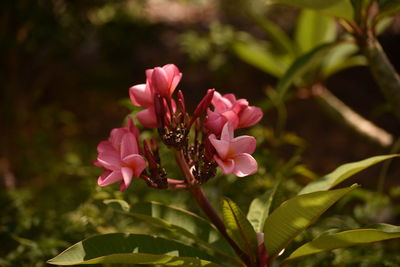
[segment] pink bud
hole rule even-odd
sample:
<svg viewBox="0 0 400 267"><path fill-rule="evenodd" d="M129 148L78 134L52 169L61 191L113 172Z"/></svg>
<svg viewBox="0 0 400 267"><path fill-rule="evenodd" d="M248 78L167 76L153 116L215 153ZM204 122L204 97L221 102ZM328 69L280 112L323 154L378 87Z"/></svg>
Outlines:
<svg viewBox="0 0 400 267"><path fill-rule="evenodd" d="M205 112L208 107L211 103L215 90L216 89L209 89L206 94L200 102L196 108L193 114L190 125L191 124L192 124L195 119L201 116L201 114Z"/></svg>
<svg viewBox="0 0 400 267"><path fill-rule="evenodd" d="M182 76L182 74L176 66L172 64L168 64L162 67L158 67L154 68L152 72L149 72L150 80L150 86L154 92L159 94L165 97L170 97L174 91Z"/></svg>

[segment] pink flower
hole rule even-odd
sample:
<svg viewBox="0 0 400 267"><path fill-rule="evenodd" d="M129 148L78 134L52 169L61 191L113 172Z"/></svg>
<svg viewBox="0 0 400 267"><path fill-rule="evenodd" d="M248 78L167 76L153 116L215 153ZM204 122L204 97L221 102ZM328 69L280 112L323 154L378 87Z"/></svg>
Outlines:
<svg viewBox="0 0 400 267"><path fill-rule="evenodd" d="M182 74L177 67L173 64L168 64L162 67L156 67L152 69L146 71L147 80L149 81L150 88L155 92L165 97L170 97L173 93L182 76Z"/></svg>
<svg viewBox="0 0 400 267"><path fill-rule="evenodd" d="M146 166L146 163L141 155L139 155L138 138L139 133L138 130L130 118L128 124L128 125L122 128L116 128L112 130L108 140L100 142L97 148L99 154L96 161L94 163L96 166L104 168L105 172L98 178L98 186L106 186L120 181L120 190L125 191L131 182L132 177L139 177Z"/></svg>
<svg viewBox="0 0 400 267"><path fill-rule="evenodd" d="M144 107L147 108L137 113L137 117L143 126L150 128L157 128L157 120L154 105L154 95L159 94L165 97L170 98L181 78L182 74L176 66L172 64L168 64L164 66L146 70L146 84L140 84L132 86L129 90L130 98L133 104L140 107ZM173 100L172 101L173 108L175 108L175 104Z"/></svg>
<svg viewBox="0 0 400 267"><path fill-rule="evenodd" d="M241 136L234 138L233 130L233 126L231 122L227 122L222 129L221 138L218 140L214 133L209 136L210 141L217 153L214 157L214 159L221 168L224 174L232 173L239 177L242 177L253 174L257 171L258 166L256 160L250 155L255 151L256 145L256 139L251 136Z"/></svg>
<svg viewBox="0 0 400 267"><path fill-rule="evenodd" d="M262 119L263 115L262 111L260 108L253 106L249 106L248 101L244 99L240 99L236 100L235 94L227 94L223 96L219 93L215 91L212 102L215 111L207 110L207 119L205 123L206 128L210 130L214 134L218 135L221 133L222 129L226 122L230 121L234 129L248 127L256 124Z"/></svg>

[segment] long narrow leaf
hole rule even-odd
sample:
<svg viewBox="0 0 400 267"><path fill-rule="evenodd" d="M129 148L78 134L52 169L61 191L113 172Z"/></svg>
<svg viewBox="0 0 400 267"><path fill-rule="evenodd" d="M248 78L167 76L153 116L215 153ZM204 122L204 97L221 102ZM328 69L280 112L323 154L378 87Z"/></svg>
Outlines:
<svg viewBox="0 0 400 267"><path fill-rule="evenodd" d="M290 243L293 239L310 225L330 207L347 193L355 189L358 186L354 185L353 186L341 189L318 192L297 196L286 201L274 211L270 215L266 220L264 224L264 229L265 243L268 254L272 256L275 256Z"/></svg>
<svg viewBox="0 0 400 267"><path fill-rule="evenodd" d="M48 263L58 265L74 265L83 264L106 263L147 264L159 264L167 266L222 266L208 261L211 257L192 247L189 247L174 241L152 236L121 233L112 233L114 234L97 235L77 243L66 250L54 258L48 261ZM207 259L205 260L196 257L202 257Z"/></svg>
<svg viewBox="0 0 400 267"><path fill-rule="evenodd" d="M332 172L322 177L315 180L303 188L299 193L299 195L319 191L327 190L333 187L346 180L346 179L363 170L382 161L396 157L400 155L395 154L393 155L386 155L376 156L356 162L349 163L342 165L337 168Z"/></svg>
<svg viewBox="0 0 400 267"><path fill-rule="evenodd" d="M327 43L318 46L307 53L304 54L295 60L289 68L284 74L279 81L277 85L277 90L279 94L279 97L282 101L289 87L297 80L301 78L303 74L307 72L310 68L315 67L315 64L321 61L321 58L333 47L338 43Z"/></svg>
<svg viewBox="0 0 400 267"><path fill-rule="evenodd" d="M334 18L327 16L322 15L314 10L307 9L303 9L297 21L296 26L294 38L301 53L307 52L316 47L324 43L333 42L336 38L336 26Z"/></svg>
<svg viewBox="0 0 400 267"><path fill-rule="evenodd" d="M227 198L222 198L222 208L223 220L224 220L228 235L232 238L241 249L247 253L254 264L256 262L256 258L258 246L257 238L256 233L253 228L250 222L246 218L237 205L231 200Z"/></svg>
<svg viewBox="0 0 400 267"><path fill-rule="evenodd" d="M306 256L315 254L331 250L338 248L342 248L386 240L396 238L400 238L400 227L392 226L398 230L396 231L388 231L376 229L359 229L346 231L319 237L310 242L303 245L294 251L289 257L284 260L284 263Z"/></svg>
<svg viewBox="0 0 400 267"><path fill-rule="evenodd" d="M273 188L269 190L259 197L254 199L251 203L249 209L247 216L248 221L249 220L253 227L256 232L262 232L264 227L264 223L270 212L271 205L278 187L279 183L277 183Z"/></svg>

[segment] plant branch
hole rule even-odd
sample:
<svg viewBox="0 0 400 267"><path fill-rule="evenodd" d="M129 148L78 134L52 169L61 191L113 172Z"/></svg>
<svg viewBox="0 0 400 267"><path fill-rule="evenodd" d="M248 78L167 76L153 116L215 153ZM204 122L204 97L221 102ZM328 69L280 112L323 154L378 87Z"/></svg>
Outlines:
<svg viewBox="0 0 400 267"><path fill-rule="evenodd" d="M322 84L316 84L312 87L313 95L316 97L317 101L324 105L333 116L341 119L339 120L344 122L346 126L354 132L385 148L391 146L393 142L393 136L389 133L383 129L377 126L357 113L335 96Z"/></svg>
<svg viewBox="0 0 400 267"><path fill-rule="evenodd" d="M247 266L251 266L249 256L241 250L235 242L231 239L226 230L226 228L222 220L219 216L216 211L212 206L201 188L197 184L197 182L193 175L190 171L189 166L185 160L184 156L182 151L175 151L175 157L177 162L184 176L185 180L189 185L188 190L192 195L196 201L198 205L203 211L231 246L234 250L236 254L240 257Z"/></svg>

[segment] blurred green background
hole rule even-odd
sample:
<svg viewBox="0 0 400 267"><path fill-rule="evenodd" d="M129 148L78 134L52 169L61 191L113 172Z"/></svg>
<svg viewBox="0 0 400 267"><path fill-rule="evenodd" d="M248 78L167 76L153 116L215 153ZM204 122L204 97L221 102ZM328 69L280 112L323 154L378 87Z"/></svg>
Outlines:
<svg viewBox="0 0 400 267"><path fill-rule="evenodd" d="M232 49L233 42L244 33L266 42L270 39L254 18L262 16L275 23L290 36L294 33L300 10L284 6L266 6L262 1L194 0L188 1L146 0L69 0L32 1L28 0L4 0L0 5L0 205L0 266L45 266L45 261L70 245L94 233L121 230L136 224L115 218L101 202L108 198L123 198L132 202L140 200L155 200L182 206L194 205L186 193L149 190L142 181L135 181L125 194L117 193L117 186L98 188L96 181L101 170L92 166L98 142L106 139L111 129L121 126L125 118L133 109L128 99L128 87L145 82L145 69L170 63L176 64L184 74L178 89L183 90L189 107L193 107L210 87L224 93L233 92L238 96L264 108L265 114L262 123L250 132L257 137L259 147L256 156L260 165L260 173L251 177L240 179L219 177L210 182L208 192L213 200L223 193L234 199L246 209L251 199L271 186L278 176L285 176L285 192L289 195L315 176L326 173L343 163L390 152L397 152L398 148L380 146L359 136L328 116L308 91L299 90L286 100L285 131L279 135L274 135L279 113L268 100L268 88L276 86L277 78L249 64ZM396 138L400 135L400 121L391 113L366 66L358 66L332 75L326 82L332 92L355 110ZM369 192L356 198L363 206L353 206L344 212L352 217L355 208L359 220L373 221L380 219L399 224L400 170L398 160L382 171L382 166L375 167L352 181L361 183L366 189L375 190L379 175L388 175L384 191L386 195L381 202L367 203ZM396 69L400 71L400 16L395 17L379 39ZM328 256L340 263L353 258L345 254L337 255L333 253ZM389 215L373 213L385 206L391 209ZM383 256L376 254L370 266L379 261Z"/></svg>

